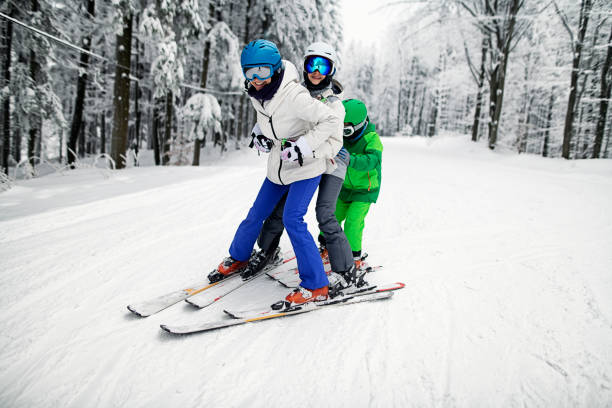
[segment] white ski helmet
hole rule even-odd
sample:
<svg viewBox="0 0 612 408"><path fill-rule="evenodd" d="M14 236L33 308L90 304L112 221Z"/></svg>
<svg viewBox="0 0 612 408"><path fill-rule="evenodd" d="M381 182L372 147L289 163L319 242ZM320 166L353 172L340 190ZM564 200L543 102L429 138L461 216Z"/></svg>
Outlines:
<svg viewBox="0 0 612 408"><path fill-rule="evenodd" d="M339 63L338 56L334 48L330 45L324 42L314 42L309 45L306 50L304 57L304 61L310 56L321 56L326 58L330 60L333 65L333 69L331 75L335 75L337 67Z"/></svg>

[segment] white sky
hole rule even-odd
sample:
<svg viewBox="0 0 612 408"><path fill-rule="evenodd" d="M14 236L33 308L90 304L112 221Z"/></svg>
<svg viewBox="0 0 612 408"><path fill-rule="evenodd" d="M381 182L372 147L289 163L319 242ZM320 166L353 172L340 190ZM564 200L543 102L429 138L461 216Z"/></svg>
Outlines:
<svg viewBox="0 0 612 408"><path fill-rule="evenodd" d="M383 34L389 21L385 22L385 11L374 12L389 0L341 0L344 26L344 35L345 45L347 45L353 40L369 43L374 43Z"/></svg>

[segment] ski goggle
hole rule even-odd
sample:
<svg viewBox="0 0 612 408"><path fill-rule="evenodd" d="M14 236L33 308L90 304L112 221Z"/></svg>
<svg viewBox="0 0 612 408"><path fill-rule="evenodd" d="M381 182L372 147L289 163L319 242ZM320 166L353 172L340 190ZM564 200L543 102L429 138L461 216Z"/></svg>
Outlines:
<svg viewBox="0 0 612 408"><path fill-rule="evenodd" d="M272 66L268 65L262 65L264 66L246 67L243 68L243 72L245 77L248 81L253 81L256 77L260 80L265 80L272 77L273 73Z"/></svg>
<svg viewBox="0 0 612 408"><path fill-rule="evenodd" d="M367 121L367 116L365 120L360 123L356 125L349 124L345 124L343 130L343 136L345 137L349 137L356 133L357 131L361 130L366 123Z"/></svg>
<svg viewBox="0 0 612 408"><path fill-rule="evenodd" d="M307 73L313 73L318 70L321 75L328 75L332 71L333 67L333 63L326 58L319 56L309 56L305 61L304 65L304 69L305 69Z"/></svg>

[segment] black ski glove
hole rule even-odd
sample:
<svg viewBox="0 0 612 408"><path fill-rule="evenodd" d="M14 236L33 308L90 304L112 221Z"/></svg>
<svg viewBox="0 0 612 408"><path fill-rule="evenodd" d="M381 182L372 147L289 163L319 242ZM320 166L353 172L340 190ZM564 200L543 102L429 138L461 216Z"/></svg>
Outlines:
<svg viewBox="0 0 612 408"><path fill-rule="evenodd" d="M270 139L263 135L260 128L258 124L256 124L253 129L251 135L252 139L249 145L250 148L254 148L261 152L265 153L269 153L273 147L273 143Z"/></svg>

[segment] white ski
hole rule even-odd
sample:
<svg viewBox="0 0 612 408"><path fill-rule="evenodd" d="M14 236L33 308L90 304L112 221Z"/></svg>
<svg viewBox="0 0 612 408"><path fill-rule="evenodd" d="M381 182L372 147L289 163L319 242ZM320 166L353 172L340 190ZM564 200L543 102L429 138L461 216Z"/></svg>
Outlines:
<svg viewBox="0 0 612 408"><path fill-rule="evenodd" d="M147 317L163 310L179 302L209 290L215 287L216 294L213 298L221 297L235 289L245 283L241 278L239 274L235 274L215 283L210 283L207 278L203 281L197 283L186 288L178 290L141 302L128 305L127 307L130 312L142 317ZM281 256L281 262L276 264L281 265L291 262L295 258L291 250Z"/></svg>
<svg viewBox="0 0 612 408"><path fill-rule="evenodd" d="M232 326L298 314L319 310L327 306L345 305L355 303L378 300L387 299L393 296L393 292L383 292L371 293L361 296L352 296L329 300L324 302L314 302L299 306L295 306L289 310L265 314L266 315L256 315L250 316L240 319L226 319L213 322L207 322L176 326L164 324L160 325L161 329L174 334L188 334L207 331Z"/></svg>

